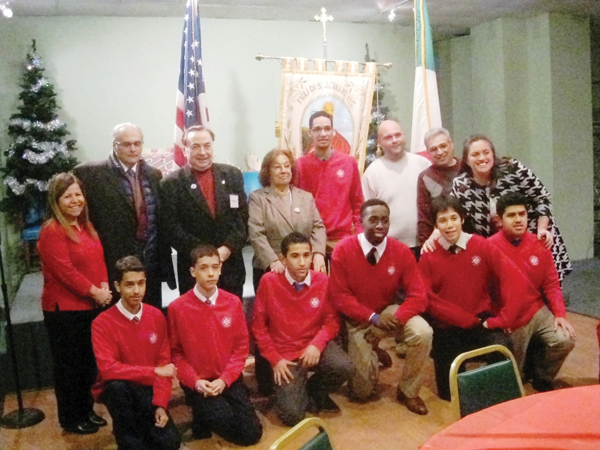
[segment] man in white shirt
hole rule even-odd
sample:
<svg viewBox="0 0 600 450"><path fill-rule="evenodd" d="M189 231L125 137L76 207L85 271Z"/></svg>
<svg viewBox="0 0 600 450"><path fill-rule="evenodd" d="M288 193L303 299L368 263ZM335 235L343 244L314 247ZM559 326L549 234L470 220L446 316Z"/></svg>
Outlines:
<svg viewBox="0 0 600 450"><path fill-rule="evenodd" d="M390 225L389 236L393 237L411 248L416 258L420 255L417 245L417 182L419 174L432 165L426 158L405 151L405 135L400 124L392 120L385 120L379 125L378 134L378 144L384 155L369 166L362 177L362 187L365 200L377 198L386 202L390 208Z"/></svg>

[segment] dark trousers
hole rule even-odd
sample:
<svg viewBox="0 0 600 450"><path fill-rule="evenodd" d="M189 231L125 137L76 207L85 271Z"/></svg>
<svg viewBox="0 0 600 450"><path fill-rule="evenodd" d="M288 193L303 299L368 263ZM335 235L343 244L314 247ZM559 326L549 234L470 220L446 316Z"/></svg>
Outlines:
<svg viewBox="0 0 600 450"><path fill-rule="evenodd" d="M63 428L72 427L86 419L89 413L93 411L94 400L91 394L91 388L97 378L97 368L91 340L91 324L98 314L100 310L58 311L51 312L44 310L44 321L48 334L49 342L53 358L54 372L54 383L59 422Z"/></svg>
<svg viewBox="0 0 600 450"><path fill-rule="evenodd" d="M186 402L192 407L192 432L195 437L208 437L212 431L224 439L237 445L246 446L254 445L261 439L263 430L261 424L250 400L249 393L241 377L224 390L219 396L206 396L185 386L181 385L186 397Z"/></svg>
<svg viewBox="0 0 600 450"><path fill-rule="evenodd" d="M292 366L288 366L293 376L292 380L279 386L274 385L274 374L270 363L262 356L256 362L257 381L261 372L261 383L269 383L275 395L274 400L274 409L280 420L287 426L293 426L304 419L311 398L318 399L337 389L349 379L354 369L353 363L347 353L343 351L340 345L334 341L330 341L322 353L318 365L308 369L299 364ZM308 378L309 371L314 371L313 377Z"/></svg>
<svg viewBox="0 0 600 450"><path fill-rule="evenodd" d="M119 450L178 450L181 443L181 437L170 415L166 427L160 428L155 426L155 416L156 406L152 405L153 393L153 387L125 380L114 380L107 382L102 394L102 399L108 410L113 420L113 430Z"/></svg>
<svg viewBox="0 0 600 450"><path fill-rule="evenodd" d="M149 274L149 271L146 276L147 280L146 283L146 292L143 302L156 307L162 310L162 283L159 272L157 271Z"/></svg>
<svg viewBox="0 0 600 450"><path fill-rule="evenodd" d="M509 338L501 329L488 330L482 326L477 327L468 329L455 328L445 329L435 328L433 333L432 354L434 364L438 394L439 397L445 400L450 400L449 375L451 365L455 358L462 353L479 348L495 344L503 345L510 349ZM493 362L504 358L504 356L492 354L486 358L488 362Z"/></svg>
<svg viewBox="0 0 600 450"><path fill-rule="evenodd" d="M253 285L255 293L255 296L258 290L261 278L267 273L270 272L270 267L265 270L255 267L253 267Z"/></svg>

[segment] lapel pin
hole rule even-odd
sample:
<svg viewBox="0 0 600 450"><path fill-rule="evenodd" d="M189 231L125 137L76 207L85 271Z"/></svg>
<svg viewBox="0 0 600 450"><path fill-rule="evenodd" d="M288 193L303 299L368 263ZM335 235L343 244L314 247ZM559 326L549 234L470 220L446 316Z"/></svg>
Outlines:
<svg viewBox="0 0 600 450"><path fill-rule="evenodd" d="M225 184L225 180L221 180L223 181L220 183Z"/></svg>
<svg viewBox="0 0 600 450"><path fill-rule="evenodd" d="M297 213L300 213L300 208L297 207L293 210Z"/></svg>
<svg viewBox="0 0 600 450"><path fill-rule="evenodd" d="M197 189L197 184L194 183L190 185L191 189Z"/></svg>

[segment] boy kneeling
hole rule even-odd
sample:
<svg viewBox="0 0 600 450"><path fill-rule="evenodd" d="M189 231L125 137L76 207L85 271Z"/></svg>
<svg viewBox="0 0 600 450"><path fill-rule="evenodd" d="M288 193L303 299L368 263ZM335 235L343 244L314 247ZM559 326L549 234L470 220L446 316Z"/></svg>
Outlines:
<svg viewBox="0 0 600 450"><path fill-rule="evenodd" d="M276 383L274 407L279 418L286 426L292 426L301 421L311 404L319 412L340 412L339 408L327 394L347 381L353 369L352 361L334 340L339 331L340 319L327 297L328 276L311 270L312 250L309 238L295 231L284 238L281 245L282 260L287 270L282 274L271 272L262 277L255 301L252 328L261 356L257 355L256 370L269 372L271 376L263 377ZM309 370L315 370L314 374L309 380L308 375Z"/></svg>
<svg viewBox="0 0 600 450"><path fill-rule="evenodd" d="M149 448L163 450L177 450L182 440L177 429L167 413L167 409L172 389L172 379L177 371L171 361L166 322L161 311L151 305L142 303L146 289L146 277L144 265L135 256L127 256L116 262L117 279L114 287L122 295L117 304L100 314L92 323L92 339L99 372L98 381L91 390L95 398L105 403L112 418L115 437L119 450Z"/></svg>
<svg viewBox="0 0 600 450"><path fill-rule="evenodd" d="M191 253L192 266L190 272L197 282L192 289L169 305L168 313L171 348L174 362L178 369L178 376L188 404L192 406L192 430L194 437L201 439L211 438L211 431L238 445L249 446L257 443L262 435L262 426L251 403L247 389L243 382L242 371L249 352L249 336L240 298L216 287L221 271L221 262L216 247L203 245L195 248Z"/></svg>

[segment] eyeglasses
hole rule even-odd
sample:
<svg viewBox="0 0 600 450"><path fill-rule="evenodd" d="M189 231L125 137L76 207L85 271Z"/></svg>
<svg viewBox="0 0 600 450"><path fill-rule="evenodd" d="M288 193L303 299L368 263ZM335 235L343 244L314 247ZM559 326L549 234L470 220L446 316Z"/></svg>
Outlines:
<svg viewBox="0 0 600 450"><path fill-rule="evenodd" d="M317 134L319 134L323 132L327 133L331 133L333 130L331 126L327 126L329 127L316 127L311 129L311 132Z"/></svg>
<svg viewBox="0 0 600 450"><path fill-rule="evenodd" d="M143 144L143 141L127 142L114 141L116 142L114 143L121 147L127 148L132 146L136 148L142 148Z"/></svg>
<svg viewBox="0 0 600 450"><path fill-rule="evenodd" d="M288 163L288 164L283 165L275 164L271 166L271 169L276 172L281 172L285 170L286 171L291 169L291 164Z"/></svg>
<svg viewBox="0 0 600 450"><path fill-rule="evenodd" d="M448 148L450 144L448 143L442 143L437 146L434 146L427 148L428 153L436 153L439 151L444 151Z"/></svg>

